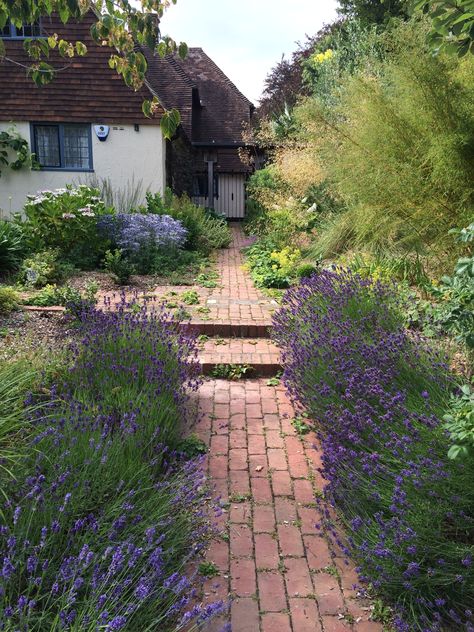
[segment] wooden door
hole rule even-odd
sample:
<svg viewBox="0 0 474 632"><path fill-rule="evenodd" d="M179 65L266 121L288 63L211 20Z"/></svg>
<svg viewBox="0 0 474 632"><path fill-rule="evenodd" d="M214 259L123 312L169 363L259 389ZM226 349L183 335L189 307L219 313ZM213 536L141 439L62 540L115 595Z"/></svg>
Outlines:
<svg viewBox="0 0 474 632"><path fill-rule="evenodd" d="M245 214L245 175L218 174L218 199L215 200L215 209L230 219L243 219Z"/></svg>

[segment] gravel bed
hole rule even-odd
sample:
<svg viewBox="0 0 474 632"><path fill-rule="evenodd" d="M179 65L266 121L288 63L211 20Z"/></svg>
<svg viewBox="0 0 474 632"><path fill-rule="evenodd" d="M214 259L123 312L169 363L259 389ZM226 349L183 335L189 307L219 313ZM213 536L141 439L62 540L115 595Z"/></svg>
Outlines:
<svg viewBox="0 0 474 632"><path fill-rule="evenodd" d="M72 323L62 313L38 312L28 312L20 310L12 313L7 316L0 316L0 361L10 358L18 354L28 354L32 352L38 352L45 353L59 351L63 351L73 339L77 331Z"/></svg>

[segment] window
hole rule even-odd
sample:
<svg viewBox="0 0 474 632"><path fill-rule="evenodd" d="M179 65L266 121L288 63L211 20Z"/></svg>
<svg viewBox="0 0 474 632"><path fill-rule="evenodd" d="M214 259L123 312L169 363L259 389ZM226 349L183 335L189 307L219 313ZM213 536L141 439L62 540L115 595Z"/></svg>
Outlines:
<svg viewBox="0 0 474 632"><path fill-rule="evenodd" d="M89 124L40 124L32 124L32 147L40 167L44 169L60 169L74 171L92 171L91 129Z"/></svg>
<svg viewBox="0 0 474 632"><path fill-rule="evenodd" d="M18 27L13 24L8 20L4 27L0 29L0 38L15 39L19 39L39 37L41 36L41 27L39 21L29 25L25 25Z"/></svg>
<svg viewBox="0 0 474 632"><path fill-rule="evenodd" d="M193 177L193 195L197 197L208 197L208 174L200 174ZM214 197L218 199L218 178L217 174L214 174Z"/></svg>

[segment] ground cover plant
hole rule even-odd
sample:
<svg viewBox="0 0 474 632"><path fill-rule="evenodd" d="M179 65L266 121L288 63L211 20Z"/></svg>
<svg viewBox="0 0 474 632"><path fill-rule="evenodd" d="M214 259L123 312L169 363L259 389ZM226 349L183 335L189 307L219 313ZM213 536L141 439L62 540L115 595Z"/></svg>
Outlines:
<svg viewBox="0 0 474 632"><path fill-rule="evenodd" d="M199 462L187 459L176 450L181 442L189 390L196 388L194 341L178 331L162 310L148 314L146 307L135 309L124 301L110 310L98 311L88 305L79 316L82 334L72 350L72 364L57 383L29 402L42 404L41 411L26 411L35 432L13 481L6 485L7 501L0 524L1 537L0 624L3 629L54 630L179 630L193 623L202 623L222 608L222 604L198 606L190 564L199 554L212 531L204 501L204 481Z"/></svg>
<svg viewBox="0 0 474 632"><path fill-rule="evenodd" d="M342 542L326 511L327 527L346 552L357 558L360 581L371 586L395 607L395 629L402 631L456 629L474 630L472 607L474 600L474 497L471 482L474 474L474 461L469 453L462 459L448 458L450 443L442 418L449 407L449 396L458 389L442 356L427 345L424 339L406 332L395 288L338 269L319 272L286 293L281 310L274 317L275 339L283 348L284 379L290 393L314 418L323 449L323 474L328 481L325 496L339 511L346 527L347 541Z"/></svg>

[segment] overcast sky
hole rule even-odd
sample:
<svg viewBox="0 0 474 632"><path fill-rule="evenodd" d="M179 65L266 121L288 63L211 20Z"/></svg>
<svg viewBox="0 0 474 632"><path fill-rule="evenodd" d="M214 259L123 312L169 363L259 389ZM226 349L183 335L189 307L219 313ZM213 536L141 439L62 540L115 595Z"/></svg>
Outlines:
<svg viewBox="0 0 474 632"><path fill-rule="evenodd" d="M207 52L244 94L256 104L262 92L264 79L271 68L280 60L283 53L288 57L296 48L296 42L305 40L305 35L314 35L324 24L333 21L336 13L337 0L178 0L177 5L171 7L166 13L161 24L162 34L168 34L178 41L185 41L191 46L200 46Z"/></svg>

